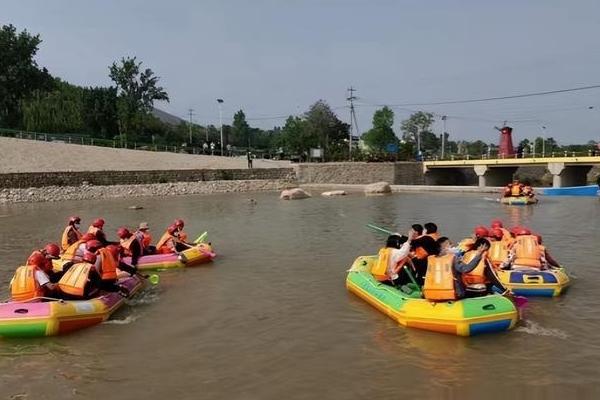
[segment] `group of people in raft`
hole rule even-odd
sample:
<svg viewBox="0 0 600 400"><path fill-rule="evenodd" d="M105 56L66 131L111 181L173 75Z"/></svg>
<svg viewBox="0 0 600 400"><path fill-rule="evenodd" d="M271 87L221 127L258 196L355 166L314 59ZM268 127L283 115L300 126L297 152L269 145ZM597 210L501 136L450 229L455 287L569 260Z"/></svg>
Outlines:
<svg viewBox="0 0 600 400"><path fill-rule="evenodd" d="M151 245L152 239L147 222L142 222L134 232L123 226L117 230L118 242L109 241L103 229L106 222L101 218L95 219L84 234L80 229L81 220L77 215L69 218L68 224L63 232L60 247L54 243L49 243L41 249L33 251L23 266L18 267L10 283L11 301L29 301L35 299L53 298L70 299L87 299L97 296L101 291L112 292L119 292L126 296L128 294L126 288L118 284L118 278L127 273L132 276L137 274L137 266L139 258L144 255L178 253L192 246L187 240L187 234L183 231L184 221L178 218L167 229L155 246ZM53 260L61 260L61 267L57 268ZM130 257L129 263L124 262L124 257Z"/></svg>
<svg viewBox="0 0 600 400"><path fill-rule="evenodd" d="M409 284L414 280L422 289L423 298L433 301L449 301L469 297L477 297L492 293L495 287L504 294L512 294L499 280L495 273L496 269L527 268L548 269L561 268L542 244L542 237L525 227L517 226L509 230L505 229L501 220L495 218L491 223L491 227L479 226L475 228L471 237L463 240L454 248L448 238L439 234L437 225L429 222L423 226L416 224L412 226L407 235L393 234L388 237L385 247L380 249L378 260L371 268L371 272L377 280L405 291L412 291Z"/></svg>
<svg viewBox="0 0 600 400"><path fill-rule="evenodd" d="M527 197L532 198L535 196L533 188L529 185L519 182L519 180L515 180L506 186L503 191L503 197Z"/></svg>

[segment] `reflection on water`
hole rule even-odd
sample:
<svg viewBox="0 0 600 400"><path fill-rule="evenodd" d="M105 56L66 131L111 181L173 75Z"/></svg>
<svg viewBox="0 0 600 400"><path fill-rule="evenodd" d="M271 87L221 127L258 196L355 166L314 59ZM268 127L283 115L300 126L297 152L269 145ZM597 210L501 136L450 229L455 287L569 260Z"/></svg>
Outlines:
<svg viewBox="0 0 600 400"><path fill-rule="evenodd" d="M121 224L131 226L148 220L156 239L175 217L184 217L190 237L207 230L219 256L214 264L185 270L161 272L160 284L128 303L110 322L89 330L62 337L28 340L0 340L0 398L21 395L28 399L165 398L255 399L380 398L476 398L512 395L532 397L590 396L600 383L599 288L597 274L600 204L596 199L545 199L534 207L506 207L474 195L440 194L407 194L379 197L350 196L333 199L316 198L290 202L278 201L276 193L134 199L144 210L128 210L133 201L115 200L0 206L0 294L4 299L11 274L34 246L42 246L48 239L58 240L67 216L78 213L86 222L101 215L107 220L107 231L114 232ZM486 224L494 217L502 217L509 225L524 224L541 233L552 252L577 278L572 289L560 299L532 299L526 311L526 321L513 332L467 339L403 328L344 289L345 272L356 256L375 253L385 238L364 228L368 222L405 232L411 223L434 221L455 242L468 235L473 225Z"/></svg>

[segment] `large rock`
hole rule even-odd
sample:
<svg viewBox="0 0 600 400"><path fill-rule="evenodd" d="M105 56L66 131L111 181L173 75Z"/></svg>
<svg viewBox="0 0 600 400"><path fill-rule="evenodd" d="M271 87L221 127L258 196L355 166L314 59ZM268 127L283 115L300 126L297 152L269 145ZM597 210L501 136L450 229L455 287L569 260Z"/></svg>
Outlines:
<svg viewBox="0 0 600 400"><path fill-rule="evenodd" d="M378 182L376 183L370 184L366 186L365 185L364 193L367 195L377 195L391 193L391 188L388 182Z"/></svg>
<svg viewBox="0 0 600 400"><path fill-rule="evenodd" d="M280 199L287 200L303 199L311 197L309 193L304 190L300 188L292 188L294 189L289 189L281 191Z"/></svg>
<svg viewBox="0 0 600 400"><path fill-rule="evenodd" d="M332 191L329 191L321 193L321 195L326 197L339 196L343 196L347 194L346 191L342 190L336 190Z"/></svg>

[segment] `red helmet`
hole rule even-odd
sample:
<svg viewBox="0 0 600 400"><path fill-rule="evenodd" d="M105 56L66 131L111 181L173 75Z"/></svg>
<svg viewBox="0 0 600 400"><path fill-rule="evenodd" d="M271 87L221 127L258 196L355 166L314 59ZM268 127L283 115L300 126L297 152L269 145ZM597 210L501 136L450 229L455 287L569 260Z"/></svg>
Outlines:
<svg viewBox="0 0 600 400"><path fill-rule="evenodd" d="M167 232L172 235L176 233L178 229L179 228L175 225L172 225L167 228Z"/></svg>
<svg viewBox="0 0 600 400"><path fill-rule="evenodd" d="M86 233L82 236L81 240L84 242L90 241L91 240L95 240L96 238L95 234L90 233Z"/></svg>
<svg viewBox="0 0 600 400"><path fill-rule="evenodd" d="M518 227L515 232L516 237L517 236L526 235L531 235L531 232L528 228L524 227Z"/></svg>
<svg viewBox="0 0 600 400"><path fill-rule="evenodd" d="M474 234L475 236L480 238L487 237L489 236L489 232L487 228L484 226L477 226L474 230Z"/></svg>
<svg viewBox="0 0 600 400"><path fill-rule="evenodd" d="M87 242L86 243L86 249L91 252L95 252L96 251L100 248L102 247L102 243L99 241L94 239Z"/></svg>
<svg viewBox="0 0 600 400"><path fill-rule="evenodd" d="M117 231L117 236L121 239L126 239L130 237L131 236L131 232L125 227L120 227Z"/></svg>
<svg viewBox="0 0 600 400"><path fill-rule="evenodd" d="M69 219L69 223L70 225L79 224L81 223L81 220L79 216L71 216Z"/></svg>
<svg viewBox="0 0 600 400"><path fill-rule="evenodd" d="M102 229L105 223L104 219L100 218L97 219L92 222L92 226L98 228Z"/></svg>
<svg viewBox="0 0 600 400"><path fill-rule="evenodd" d="M493 228L490 230L491 236L497 240L501 240L503 237L503 231L499 228Z"/></svg>
<svg viewBox="0 0 600 400"><path fill-rule="evenodd" d="M108 245L106 248L111 254L115 260L119 260L120 251L120 247L116 245Z"/></svg>
<svg viewBox="0 0 600 400"><path fill-rule="evenodd" d="M87 262L93 264L96 262L96 258L97 258L95 254L91 252L87 251L83 253L82 261Z"/></svg>
<svg viewBox="0 0 600 400"><path fill-rule="evenodd" d="M184 221L181 219L176 219L174 222L174 224L177 228L182 229L184 226Z"/></svg>
<svg viewBox="0 0 600 400"><path fill-rule="evenodd" d="M499 219L493 219L491 222L491 228L503 228L503 222Z"/></svg>
<svg viewBox="0 0 600 400"><path fill-rule="evenodd" d="M30 256L28 260L28 264L31 265L35 266L39 268L43 268L46 264L46 260L44 256L39 252L36 251L35 253Z"/></svg>
<svg viewBox="0 0 600 400"><path fill-rule="evenodd" d="M49 243L45 245L44 250L47 256L51 258L58 259L60 256L60 249L57 244L51 243Z"/></svg>

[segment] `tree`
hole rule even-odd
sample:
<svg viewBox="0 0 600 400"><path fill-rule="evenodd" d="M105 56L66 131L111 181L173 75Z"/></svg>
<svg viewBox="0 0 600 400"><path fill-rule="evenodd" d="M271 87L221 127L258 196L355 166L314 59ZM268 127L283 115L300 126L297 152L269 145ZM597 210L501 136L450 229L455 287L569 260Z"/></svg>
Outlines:
<svg viewBox="0 0 600 400"><path fill-rule="evenodd" d="M21 127L22 121L21 104L22 100L30 98L36 91L40 94L53 88L53 79L45 68L39 68L34 58L41 42L39 35L32 35L25 30L18 33L15 27L11 24L2 26L0 30L0 126L14 128Z"/></svg>
<svg viewBox="0 0 600 400"><path fill-rule="evenodd" d="M414 143L418 143L418 134L429 130L434 121L434 117L431 113L419 111L419 112L414 113L406 120L402 121L401 125L401 129L403 133L403 139L406 141L411 141Z"/></svg>
<svg viewBox="0 0 600 400"><path fill-rule="evenodd" d="M248 123L247 123L245 114L242 109L234 114L232 128L232 144L236 146L245 147L250 148L250 133L251 129Z"/></svg>
<svg viewBox="0 0 600 400"><path fill-rule="evenodd" d="M378 152L385 152L387 144L398 144L398 139L393 130L394 112L386 106L381 109L376 111L373 116L373 128L368 131L363 137L364 142L369 148L371 150Z"/></svg>
<svg viewBox="0 0 600 400"><path fill-rule="evenodd" d="M347 125L338 119L336 115L325 101L319 100L312 105L304 115L306 124L306 131L303 137L315 147L318 145L324 150L324 159L331 159L329 152L329 148L331 144L341 141L348 136Z"/></svg>
<svg viewBox="0 0 600 400"><path fill-rule="evenodd" d="M135 57L131 58L122 58L119 65L115 61L109 68L110 71L109 76L115 82L118 92L118 96L117 109L119 121L119 129L121 134L125 135L134 133L137 124L143 130L144 119L153 107L154 101L158 101L162 100L169 101L168 95L164 89L158 85L159 78L155 76L152 70L148 68L141 72L141 68L142 62L137 62Z"/></svg>
<svg viewBox="0 0 600 400"><path fill-rule="evenodd" d="M314 136L308 136L307 131L306 123L302 118L290 116L282 129L281 140L282 147L284 147L288 153L295 155L301 155L305 152L308 153L308 150L312 147L316 147L318 142Z"/></svg>

